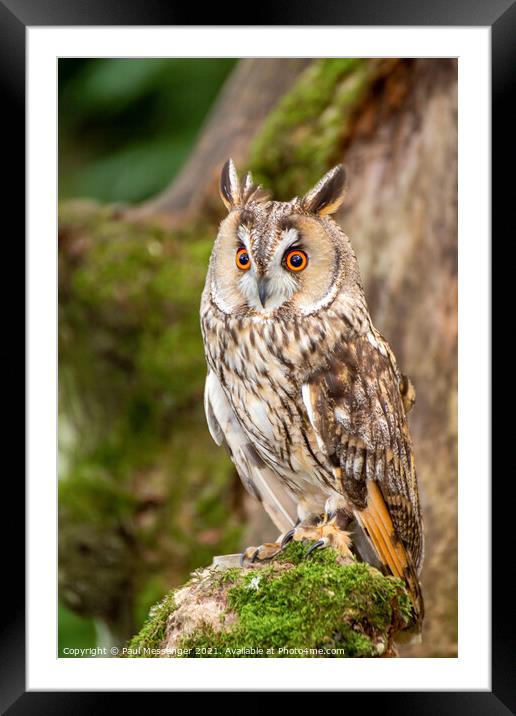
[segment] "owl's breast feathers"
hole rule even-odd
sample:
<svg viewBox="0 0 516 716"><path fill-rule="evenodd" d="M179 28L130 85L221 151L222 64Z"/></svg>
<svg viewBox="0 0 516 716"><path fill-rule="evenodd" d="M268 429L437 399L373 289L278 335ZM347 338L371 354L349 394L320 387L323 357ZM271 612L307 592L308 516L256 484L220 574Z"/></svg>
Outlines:
<svg viewBox="0 0 516 716"><path fill-rule="evenodd" d="M224 315L209 302L202 313L202 325L208 365L218 379L243 429L262 458L299 498L308 490L321 493L321 482L330 490L333 486L332 465L319 449L314 431L308 420L301 393L301 387L308 371L316 369L320 361L320 354L326 355L339 335L332 328L329 321L310 320L310 327L294 318L287 320L258 320Z"/></svg>
<svg viewBox="0 0 516 716"><path fill-rule="evenodd" d="M357 336L338 347L319 369L311 374L302 389L303 399L320 448L332 463L336 488L351 503L356 519L368 537L382 563L395 575L406 580L411 590L416 609L422 618L423 604L417 575L423 560L423 532L412 446L405 415L405 378L399 375L391 350L380 334L373 330L366 335Z"/></svg>

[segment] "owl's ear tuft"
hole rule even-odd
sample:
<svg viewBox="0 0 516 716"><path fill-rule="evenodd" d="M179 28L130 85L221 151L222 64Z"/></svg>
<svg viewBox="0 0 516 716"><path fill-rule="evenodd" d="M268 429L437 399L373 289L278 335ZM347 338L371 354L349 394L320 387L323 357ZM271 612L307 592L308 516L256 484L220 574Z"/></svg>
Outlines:
<svg viewBox="0 0 516 716"><path fill-rule="evenodd" d="M268 194L264 191L260 185L254 185L251 172L248 172L240 182L233 160L229 158L222 169L220 180L220 196L229 212L236 206L244 206L250 202L259 202L264 201L268 198Z"/></svg>
<svg viewBox="0 0 516 716"><path fill-rule="evenodd" d="M325 174L322 178L302 199L301 204L304 210L321 216L335 213L344 201L346 186L346 174L343 165L339 164Z"/></svg>
<svg viewBox="0 0 516 716"><path fill-rule="evenodd" d="M221 197L229 212L236 205L241 204L242 197L241 194L241 187L236 169L233 161L231 158L227 160L222 169L219 188Z"/></svg>

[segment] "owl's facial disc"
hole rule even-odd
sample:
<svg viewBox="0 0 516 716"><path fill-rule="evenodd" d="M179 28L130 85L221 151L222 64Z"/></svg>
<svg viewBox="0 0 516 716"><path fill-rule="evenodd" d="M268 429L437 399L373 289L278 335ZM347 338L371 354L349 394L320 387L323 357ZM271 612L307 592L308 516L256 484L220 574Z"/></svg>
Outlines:
<svg viewBox="0 0 516 716"><path fill-rule="evenodd" d="M286 305L307 315L331 300L336 288L336 278L340 272L341 258L338 247L326 229L325 220L296 213L293 206L270 201L267 214L256 217L249 212L233 211L222 224L213 257L212 294L216 302L226 314L250 309L258 315L266 317Z"/></svg>

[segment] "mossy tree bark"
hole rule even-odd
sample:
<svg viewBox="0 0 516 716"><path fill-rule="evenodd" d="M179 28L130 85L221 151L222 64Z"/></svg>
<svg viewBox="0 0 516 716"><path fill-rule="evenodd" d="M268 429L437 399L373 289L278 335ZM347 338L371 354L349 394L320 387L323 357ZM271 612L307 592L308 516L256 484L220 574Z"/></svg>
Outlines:
<svg viewBox="0 0 516 716"><path fill-rule="evenodd" d="M327 60L312 61L259 60L242 62L220 100L187 167L172 186L154 201L134 209L68 203L62 207L60 233L60 357L63 382L62 413L84 441L81 453L69 469L62 493L62 531L79 520L95 533L98 523L131 534L130 570L137 583L159 573L167 584L179 584L190 569L210 562L210 554L225 552L273 535L270 524L252 507L253 534L245 538L239 528L249 507L227 458L211 444L202 413L203 354L196 315L206 264L222 208L217 214L216 175L219 164L230 154L283 200L306 190L329 166L344 160L349 174L349 196L338 218L356 250L373 320L394 348L402 370L410 375L417 392L416 406L410 415L425 523L427 554L422 577L427 609L423 643L406 654L450 656L456 653L457 301L457 68L455 60ZM96 579L77 546L61 560L86 565L82 580ZM232 123L225 120L242 93L244 107ZM253 73L261 93L243 91ZM74 590L65 568L61 588ZM124 599L123 590L117 589L115 599Z"/></svg>

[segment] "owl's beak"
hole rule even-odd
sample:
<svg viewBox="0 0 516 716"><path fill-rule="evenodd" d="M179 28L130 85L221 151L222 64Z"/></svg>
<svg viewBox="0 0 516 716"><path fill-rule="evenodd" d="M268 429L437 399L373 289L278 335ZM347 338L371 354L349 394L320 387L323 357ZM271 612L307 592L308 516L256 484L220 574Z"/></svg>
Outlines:
<svg viewBox="0 0 516 716"><path fill-rule="evenodd" d="M261 304L265 308L267 300L270 294L269 291L269 279L265 277L259 277L257 280L258 293Z"/></svg>

